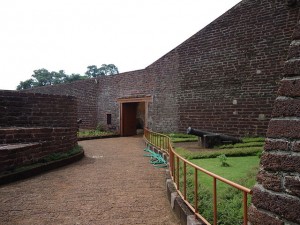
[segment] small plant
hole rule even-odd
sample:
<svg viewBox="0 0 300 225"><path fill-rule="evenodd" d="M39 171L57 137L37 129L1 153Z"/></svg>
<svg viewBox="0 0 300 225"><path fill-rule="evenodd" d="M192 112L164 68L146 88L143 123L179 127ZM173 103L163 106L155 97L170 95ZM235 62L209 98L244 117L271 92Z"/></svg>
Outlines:
<svg viewBox="0 0 300 225"><path fill-rule="evenodd" d="M219 155L217 158L220 160L222 168L223 167L229 167L230 165L226 162L227 160L227 158L225 154L221 154L223 155Z"/></svg>
<svg viewBox="0 0 300 225"><path fill-rule="evenodd" d="M99 123L96 128L96 131L100 131L101 132L105 131L105 129L104 125L103 125Z"/></svg>

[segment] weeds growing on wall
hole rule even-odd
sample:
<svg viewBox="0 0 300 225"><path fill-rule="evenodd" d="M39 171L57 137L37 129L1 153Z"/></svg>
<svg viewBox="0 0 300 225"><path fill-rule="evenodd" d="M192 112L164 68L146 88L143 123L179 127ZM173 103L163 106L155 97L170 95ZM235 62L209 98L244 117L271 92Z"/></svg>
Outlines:
<svg viewBox="0 0 300 225"><path fill-rule="evenodd" d="M7 171L10 172L20 172L32 169L43 165L46 163L47 163L64 159L68 158L79 153L83 151L82 147L78 145L66 152L61 152L49 154L48 156L44 157L35 163L29 165L16 168L12 171Z"/></svg>

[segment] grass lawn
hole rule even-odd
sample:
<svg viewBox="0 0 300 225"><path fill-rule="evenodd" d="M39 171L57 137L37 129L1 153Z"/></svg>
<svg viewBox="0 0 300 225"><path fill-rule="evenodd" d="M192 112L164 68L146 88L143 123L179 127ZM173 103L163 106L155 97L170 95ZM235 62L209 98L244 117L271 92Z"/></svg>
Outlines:
<svg viewBox="0 0 300 225"><path fill-rule="evenodd" d="M257 173L259 162L260 160L258 156L249 156L247 157L228 157L226 162L231 166L227 167L222 167L219 159L217 158L201 159L197 159L189 160L193 163L207 170L225 178L229 180L240 184L243 178L247 177L248 174ZM201 180L202 184L206 186L211 187L212 183L212 178L204 173L200 173L199 178ZM248 188L252 188L255 183L255 177L254 177L244 184L242 184ZM218 182L218 186L224 188L229 185Z"/></svg>
<svg viewBox="0 0 300 225"><path fill-rule="evenodd" d="M114 135L113 134L115 133L106 131L94 130L82 130L84 131L79 131L77 134L77 135L79 138L86 137L104 136Z"/></svg>
<svg viewBox="0 0 300 225"><path fill-rule="evenodd" d="M180 155L187 159L191 162L207 170L227 179L250 189L254 186L256 175L258 171L260 158L259 156L263 150L264 141L264 137L259 137L251 138L247 137L243 139L243 143L221 145L217 146L213 149L201 149L198 151L190 151L182 147L176 147L175 151ZM242 224L243 212L243 206L242 202L243 196L243 192L236 189L220 181L217 181L218 222L218 225L223 225ZM211 223L213 223L213 178L199 171L198 174L198 207L199 213ZM194 169L188 166L187 169L187 200L194 206ZM183 139L189 141L194 138L184 135L172 134L171 138L174 143ZM180 189L183 194L183 163L180 163ZM221 160L217 158L223 155L226 155L226 162L230 165L227 167L221 166ZM248 194L248 205L251 201L251 196Z"/></svg>

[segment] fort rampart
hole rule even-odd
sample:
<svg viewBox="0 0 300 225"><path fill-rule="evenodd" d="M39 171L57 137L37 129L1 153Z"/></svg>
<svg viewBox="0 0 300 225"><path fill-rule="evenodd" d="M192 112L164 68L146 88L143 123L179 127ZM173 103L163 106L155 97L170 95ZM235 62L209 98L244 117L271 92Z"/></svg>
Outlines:
<svg viewBox="0 0 300 225"><path fill-rule="evenodd" d="M189 126L208 131L242 136L249 135L265 135L270 119L278 85L283 73L283 68L294 27L297 22L298 8L288 6L285 1L259 0L244 0L218 18L180 45L144 69L115 75L80 81L72 83L32 89L27 91L76 96L78 100L78 117L83 119L82 128L94 128L99 124L106 125L106 115L111 113L113 126L120 130L120 106L117 100L126 97L131 98L135 97L152 96L154 101L149 104L148 115L148 127L154 130L164 132L185 131Z"/></svg>

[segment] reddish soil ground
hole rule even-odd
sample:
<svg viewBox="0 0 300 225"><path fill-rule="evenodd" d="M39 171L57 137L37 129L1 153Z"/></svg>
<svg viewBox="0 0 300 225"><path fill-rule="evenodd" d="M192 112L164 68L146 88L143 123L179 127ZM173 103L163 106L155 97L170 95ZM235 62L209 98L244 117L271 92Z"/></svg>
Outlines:
<svg viewBox="0 0 300 225"><path fill-rule="evenodd" d="M66 224L75 225L83 224L98 225L128 225L135 224L158 225L175 225L180 224L171 209L166 195L165 178L165 170L155 168L148 163L149 158L143 157L144 144L140 137L129 137L127 138L118 138L83 141L79 143L85 150L86 157L82 160L71 165L25 180L6 185L0 187L0 225L7 225L41 225L45 224L50 225Z"/></svg>

